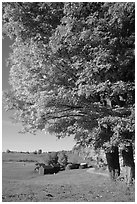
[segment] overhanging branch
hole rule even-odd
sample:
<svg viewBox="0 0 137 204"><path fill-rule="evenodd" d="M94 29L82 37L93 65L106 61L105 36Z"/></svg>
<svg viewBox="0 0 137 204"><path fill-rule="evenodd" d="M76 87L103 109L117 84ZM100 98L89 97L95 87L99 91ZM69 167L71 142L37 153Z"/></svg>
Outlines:
<svg viewBox="0 0 137 204"><path fill-rule="evenodd" d="M70 113L69 115L65 115L57 116L52 116L50 117L49 115L49 119L58 119L63 118L76 117L83 117L85 115L79 114L74 114L76 115L72 114L72 116Z"/></svg>

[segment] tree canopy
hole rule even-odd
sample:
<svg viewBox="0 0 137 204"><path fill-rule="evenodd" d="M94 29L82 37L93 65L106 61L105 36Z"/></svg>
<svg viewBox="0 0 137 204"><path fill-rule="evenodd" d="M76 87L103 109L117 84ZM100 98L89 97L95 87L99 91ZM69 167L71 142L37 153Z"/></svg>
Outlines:
<svg viewBox="0 0 137 204"><path fill-rule="evenodd" d="M24 128L23 132L29 132L34 133L38 130L42 130L46 129L51 133L55 133L59 138L67 136L73 135L78 145L92 145L97 148L109 143L121 142L124 139L130 139L134 142L135 124L134 110L135 106L135 8L135 3L129 2L110 2L71 2L49 2L45 3L39 2L27 3L19 2L7 2L3 4L3 34L13 39L12 52L9 58L10 73L9 82L12 88L8 92L4 92L5 106L6 110L14 110L16 115L16 119L22 123Z"/></svg>

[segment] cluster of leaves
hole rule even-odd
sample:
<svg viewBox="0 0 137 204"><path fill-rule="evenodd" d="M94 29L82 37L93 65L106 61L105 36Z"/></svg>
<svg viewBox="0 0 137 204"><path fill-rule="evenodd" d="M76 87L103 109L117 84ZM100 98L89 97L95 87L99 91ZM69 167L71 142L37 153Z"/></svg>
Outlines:
<svg viewBox="0 0 137 204"><path fill-rule="evenodd" d="M68 162L68 157L65 152L64 153L63 151L59 153L58 156L58 163L62 166L66 166Z"/></svg>
<svg viewBox="0 0 137 204"><path fill-rule="evenodd" d="M43 155L42 154L41 161L48 165L52 165L50 164L55 165L58 163L58 153L56 152L49 152L47 153Z"/></svg>
<svg viewBox="0 0 137 204"><path fill-rule="evenodd" d="M66 166L68 162L68 157L67 152L63 151L59 152L52 152L44 153L40 159L41 162L43 162L48 165L52 165L50 164L54 165L58 164L62 166Z"/></svg>
<svg viewBox="0 0 137 204"><path fill-rule="evenodd" d="M54 132L59 138L71 135L73 135L79 145L93 145L96 147L101 147L106 143L120 142L121 140L126 138L134 140L135 122L134 115L135 93L135 56L134 52L135 46L135 3L119 2L115 3L99 2L82 2L36 3L9 3L3 3L3 33L14 39L14 43L12 47L12 52L9 60L10 72L10 83L13 89L3 94L6 102L5 108L8 110L15 110L17 120L21 121L24 127L24 131L28 131L34 133L38 130L42 130L47 128L50 133Z"/></svg>

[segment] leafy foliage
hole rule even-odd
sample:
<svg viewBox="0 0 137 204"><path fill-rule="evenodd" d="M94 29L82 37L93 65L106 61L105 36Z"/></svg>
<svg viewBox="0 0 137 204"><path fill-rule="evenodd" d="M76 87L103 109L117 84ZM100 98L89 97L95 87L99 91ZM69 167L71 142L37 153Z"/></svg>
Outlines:
<svg viewBox="0 0 137 204"><path fill-rule="evenodd" d="M135 56L134 52L135 46L135 3L119 2L115 3L99 2L80 2L36 3L8 3L3 3L3 32L10 37L14 37L14 43L12 47L12 52L9 60L10 66L10 82L12 89L4 94L7 110L15 110L17 120L21 121L24 127L24 131L28 131L34 133L38 130L48 129L49 132L54 132L59 138L71 135L73 135L79 145L93 145L97 148L107 144L120 142L126 138L134 140L135 122L134 115L135 93Z"/></svg>
<svg viewBox="0 0 137 204"><path fill-rule="evenodd" d="M42 150L40 148L38 151L38 154L42 154Z"/></svg>
<svg viewBox="0 0 137 204"><path fill-rule="evenodd" d="M58 163L62 166L66 166L68 162L68 158L66 154L64 153L66 152L60 152L58 155Z"/></svg>
<svg viewBox="0 0 137 204"><path fill-rule="evenodd" d="M10 153L11 152L8 148L6 151L6 153Z"/></svg>
<svg viewBox="0 0 137 204"><path fill-rule="evenodd" d="M58 163L58 153L56 152L50 152L52 153L48 153L46 160L46 163L50 165L50 164L55 165Z"/></svg>

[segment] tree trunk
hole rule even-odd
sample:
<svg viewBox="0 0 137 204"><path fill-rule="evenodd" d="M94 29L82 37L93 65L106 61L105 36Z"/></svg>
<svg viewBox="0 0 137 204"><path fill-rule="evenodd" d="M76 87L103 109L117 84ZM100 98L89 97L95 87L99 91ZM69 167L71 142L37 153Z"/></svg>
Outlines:
<svg viewBox="0 0 137 204"><path fill-rule="evenodd" d="M133 179L135 179L135 166L133 152L133 148L131 143L128 142L124 144L122 151L123 162L124 174L125 179L127 186L128 186L133 183Z"/></svg>
<svg viewBox="0 0 137 204"><path fill-rule="evenodd" d="M120 167L119 158L119 154L118 147L116 146L111 146L111 147L107 149L105 153L106 153L106 158L108 166L109 174L110 172L110 177L113 181L114 180L120 175Z"/></svg>

